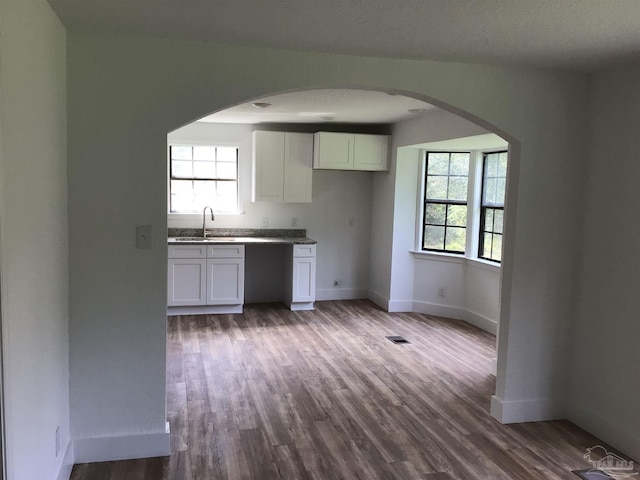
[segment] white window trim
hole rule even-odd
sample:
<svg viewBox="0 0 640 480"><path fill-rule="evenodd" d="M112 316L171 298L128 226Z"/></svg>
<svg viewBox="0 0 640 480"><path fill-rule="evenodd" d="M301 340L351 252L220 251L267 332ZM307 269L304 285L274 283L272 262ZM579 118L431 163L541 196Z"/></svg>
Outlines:
<svg viewBox="0 0 640 480"><path fill-rule="evenodd" d="M415 238L415 249L410 251L416 259L425 259L453 263L464 263L471 262L492 271L501 271L501 263L478 257L480 226L480 216L482 185L483 154L499 151L493 148L484 150L470 150L470 161L467 203L468 212L467 235L464 254L430 251L422 250L422 244L425 188L426 152L449 152L453 150L421 149L420 154L420 164L418 180L418 201Z"/></svg>
<svg viewBox="0 0 640 480"><path fill-rule="evenodd" d="M194 212L170 212L170 200L171 190L170 185L171 179L170 175L171 149L172 146L181 147L197 146L232 147L238 149L237 170L237 208L236 212L215 212L215 216L236 216L245 214L243 202L243 182L241 181L242 175L240 165L240 145L236 142L215 141L213 145L211 141L197 140L182 140L178 142L168 142L166 150L167 161L166 166L166 178L167 182L166 187L166 209L168 219L174 218L184 220L192 217L195 219L202 219L202 213Z"/></svg>

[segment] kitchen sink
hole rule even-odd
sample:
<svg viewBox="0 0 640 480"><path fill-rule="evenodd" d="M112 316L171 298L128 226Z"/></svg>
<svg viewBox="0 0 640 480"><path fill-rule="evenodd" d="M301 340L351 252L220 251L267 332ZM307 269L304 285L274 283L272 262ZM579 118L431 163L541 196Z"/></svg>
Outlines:
<svg viewBox="0 0 640 480"><path fill-rule="evenodd" d="M236 238L232 237L180 237L175 239L176 241L181 242L204 242L208 241L213 242L232 242L236 241Z"/></svg>

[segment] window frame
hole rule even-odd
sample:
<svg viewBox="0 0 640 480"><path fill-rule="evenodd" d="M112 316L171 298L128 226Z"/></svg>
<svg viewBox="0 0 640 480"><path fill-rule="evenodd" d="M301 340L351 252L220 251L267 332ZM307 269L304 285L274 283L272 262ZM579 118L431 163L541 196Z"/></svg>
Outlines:
<svg viewBox="0 0 640 480"><path fill-rule="evenodd" d="M489 258L483 258L478 255L480 235L482 231L481 221L482 187L484 172L484 154L507 153L507 167L505 179L508 179L510 150L509 145L490 148L464 149L442 149L426 148L420 149L420 165L417 177L417 206L415 220L415 247L412 252L416 258L436 258L442 261L461 262L468 260L491 269L500 269L502 263ZM457 253L444 250L424 249L424 234L426 198L428 157L428 153L470 153L469 178L467 196L467 239L464 253ZM507 187L505 181L505 192L504 203L500 208L504 211L503 220L506 224ZM503 222L503 240L505 234Z"/></svg>
<svg viewBox="0 0 640 480"><path fill-rule="evenodd" d="M503 246L504 232L504 215L507 190L506 183L508 175L508 149L499 149L501 150L482 151L482 170L480 182L479 212L480 220L480 226L478 235L478 239L477 257L482 260L499 264L501 264L501 259L497 260L489 256L484 256L485 252L484 237L487 232L493 235L500 235L501 239L501 243ZM494 178L505 178L505 186L504 197L502 203L485 203L484 196L486 186L485 184L487 164L487 157L490 155L503 154L507 154L507 165L504 177L498 176ZM494 229L495 223L495 211L502 211L503 221L502 233L497 233L493 230L489 231L485 231L486 221L486 213L489 209L494 211ZM492 241L491 250L493 251L494 242Z"/></svg>
<svg viewBox="0 0 640 480"><path fill-rule="evenodd" d="M174 143L169 143L167 152L168 160L167 191L167 210L169 215L188 215L201 214L200 210L172 210L172 191L171 184L172 180L198 182L235 182L236 186L235 193L235 206L234 210L220 210L213 205L206 205L211 207L216 215L236 215L241 213L240 198L240 148L238 144L209 143L193 142L189 143L183 142L178 142ZM218 148L234 148L236 152L235 159L235 179L228 178L200 177L174 177L173 172L173 160L181 160L172 158L172 149L175 147L188 147L193 149L195 147L205 147L216 148L216 157ZM192 154L191 162L195 161Z"/></svg>
<svg viewBox="0 0 640 480"><path fill-rule="evenodd" d="M472 152L460 150L425 150L423 158L422 186L421 199L422 219L419 237L420 241L419 245L422 252L447 254L459 256L463 256L466 254L468 234L470 229L469 220L469 188L472 176L471 175ZM445 153L449 155L449 161L447 178L451 179L451 155L456 154L467 154L469 157L468 161L467 186L467 197L464 201L460 200L438 199L429 200L427 197L427 182L429 174L428 165L429 154L434 154L436 153L442 154ZM445 205L445 225L428 224L431 225L444 227L443 249L427 248L424 247L427 223L427 204ZM447 228L464 228L465 232L465 246L463 251L446 249ZM465 227L455 226L448 227L447 223L450 206L465 206L467 211Z"/></svg>

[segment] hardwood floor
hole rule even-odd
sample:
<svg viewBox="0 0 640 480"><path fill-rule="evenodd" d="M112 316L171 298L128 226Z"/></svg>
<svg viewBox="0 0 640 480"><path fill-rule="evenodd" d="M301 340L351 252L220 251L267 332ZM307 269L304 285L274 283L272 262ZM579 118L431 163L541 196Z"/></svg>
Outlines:
<svg viewBox="0 0 640 480"><path fill-rule="evenodd" d="M496 338L464 323L416 314L388 314L367 301L318 302L315 312L290 312L279 304L247 305L244 314L170 317L168 332L168 408L171 427L172 456L165 458L75 465L71 480L247 479L345 480L558 479L578 479L569 471L590 467L583 457L587 448L602 443L567 421L501 425L488 414L490 398L495 389L495 379L489 372ZM395 345L384 336L402 335L411 343Z"/></svg>

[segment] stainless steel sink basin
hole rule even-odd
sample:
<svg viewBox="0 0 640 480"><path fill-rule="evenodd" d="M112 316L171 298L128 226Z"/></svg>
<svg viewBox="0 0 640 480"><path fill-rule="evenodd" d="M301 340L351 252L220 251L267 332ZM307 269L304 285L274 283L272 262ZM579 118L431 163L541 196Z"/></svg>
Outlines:
<svg viewBox="0 0 640 480"><path fill-rule="evenodd" d="M233 242L237 240L233 237L181 237L174 240L181 242Z"/></svg>

